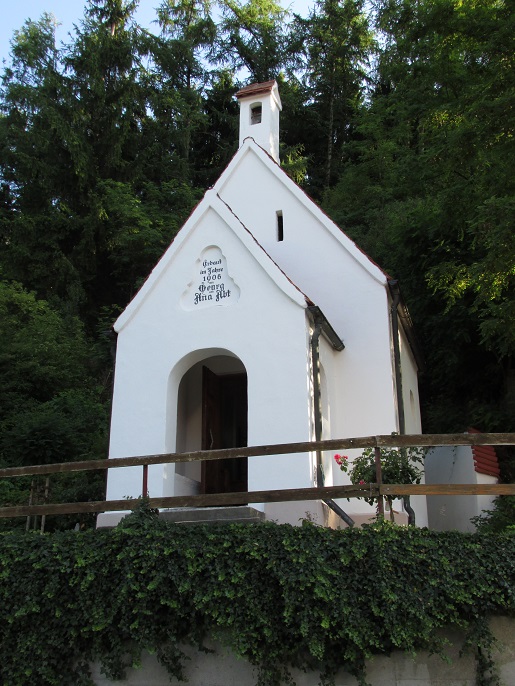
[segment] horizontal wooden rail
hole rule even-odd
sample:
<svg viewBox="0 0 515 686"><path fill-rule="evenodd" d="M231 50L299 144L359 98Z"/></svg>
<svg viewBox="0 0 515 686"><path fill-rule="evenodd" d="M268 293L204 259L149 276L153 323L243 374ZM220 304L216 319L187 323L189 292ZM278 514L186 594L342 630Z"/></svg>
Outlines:
<svg viewBox="0 0 515 686"><path fill-rule="evenodd" d="M485 484L387 485L368 484L364 485L347 485L317 488L290 489L164 497L149 498L148 503L151 508L167 509L187 507L218 507L267 502L285 502L365 497L417 495L476 495L480 494L501 495L515 495L515 484ZM0 508L0 518L39 515L57 515L132 510L138 504L138 499L119 500L22 506L15 506Z"/></svg>
<svg viewBox="0 0 515 686"><path fill-rule="evenodd" d="M409 484L405 485L382 485L380 489L380 494L384 496L427 495L425 496L438 495L515 495L515 484Z"/></svg>
<svg viewBox="0 0 515 686"><path fill-rule="evenodd" d="M9 477L110 469L136 466L201 461L246 457L279 455L309 452L360 449L375 447L407 447L411 446L428 447L470 445L515 445L515 433L506 433L470 434L460 433L455 434L389 435L382 435L357 438L335 439L313 442L306 442L266 445L218 450L211 450L177 453L173 453L72 462L67 462L33 466L4 468L0 470L0 477Z"/></svg>
<svg viewBox="0 0 515 686"><path fill-rule="evenodd" d="M243 457L274 456L320 451L338 451L369 448L428 447L448 446L515 445L515 433L462 433L456 434L387 435L256 446L251 447L138 456L0 469L0 477L33 476L37 475L144 466L144 473L149 465L214 460ZM380 498L385 496L426 495L515 495L515 484L406 484L367 484L312 488L276 490L150 498L149 505L154 508L211 507L270 502L290 502L304 500L322 500L359 497ZM125 511L133 509L138 500L125 499L121 500L0 507L0 518L23 516L92 513L115 511Z"/></svg>
<svg viewBox="0 0 515 686"><path fill-rule="evenodd" d="M349 485L329 487L242 492L149 498L147 502L151 508L212 507L237 505L266 502L287 502L347 497L377 497L379 493L377 486L368 484L364 486ZM71 503L47 505L19 506L0 508L0 518L45 514L49 515L54 514L91 513L109 511L125 511L134 509L139 499L125 499L123 500L100 501L87 503Z"/></svg>

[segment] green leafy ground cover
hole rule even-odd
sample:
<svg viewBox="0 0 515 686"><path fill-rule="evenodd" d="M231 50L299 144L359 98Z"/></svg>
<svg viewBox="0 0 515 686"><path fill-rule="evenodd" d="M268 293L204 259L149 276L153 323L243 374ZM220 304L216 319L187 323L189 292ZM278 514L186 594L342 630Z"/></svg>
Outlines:
<svg viewBox="0 0 515 686"><path fill-rule="evenodd" d="M185 527L162 522L145 508L125 519L116 529L42 534L13 532L0 535L0 682L9 686L91 684L87 663L98 659L109 679L121 678L127 665L138 664L143 649L153 652L173 677L184 678L182 644L201 646L205 635L214 636L258 668L258 686L275 686L288 680L288 667L319 671L323 684L331 684L335 672L342 667L366 684L365 662L373 654L390 654L396 648L410 653L423 649L439 652L444 648L437 630L451 626L465 628L478 662L478 684L498 684L491 660L492 639L487 622L489 615L514 615L515 535L437 533L422 529L398 527L385 523L357 530L333 531L310 525L295 527L274 524Z"/></svg>

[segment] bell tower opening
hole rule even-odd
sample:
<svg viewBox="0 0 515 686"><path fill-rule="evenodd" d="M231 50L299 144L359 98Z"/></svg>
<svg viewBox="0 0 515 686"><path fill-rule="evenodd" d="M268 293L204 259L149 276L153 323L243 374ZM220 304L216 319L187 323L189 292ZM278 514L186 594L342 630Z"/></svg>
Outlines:
<svg viewBox="0 0 515 686"><path fill-rule="evenodd" d="M251 106L250 109L250 121L251 125L260 124L262 119L262 105L258 103Z"/></svg>

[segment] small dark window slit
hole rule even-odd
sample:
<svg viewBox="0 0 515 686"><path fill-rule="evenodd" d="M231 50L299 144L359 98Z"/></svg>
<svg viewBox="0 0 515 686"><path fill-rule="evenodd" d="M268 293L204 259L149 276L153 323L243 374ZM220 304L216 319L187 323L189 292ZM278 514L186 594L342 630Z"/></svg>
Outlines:
<svg viewBox="0 0 515 686"><path fill-rule="evenodd" d="M282 211L278 211L276 215L277 217L277 238L278 242L282 242L284 239L284 229L283 216Z"/></svg>

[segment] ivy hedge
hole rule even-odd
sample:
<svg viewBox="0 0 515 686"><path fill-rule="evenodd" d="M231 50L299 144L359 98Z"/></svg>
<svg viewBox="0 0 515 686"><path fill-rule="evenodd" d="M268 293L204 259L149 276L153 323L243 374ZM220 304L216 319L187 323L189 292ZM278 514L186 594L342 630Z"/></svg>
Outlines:
<svg viewBox="0 0 515 686"><path fill-rule="evenodd" d="M383 523L359 529L335 531L309 525L298 527L272 524L204 526L185 526L166 523L143 506L111 530L41 534L12 532L0 535L0 683L10 686L91 685L88 663L99 659L108 678L121 679L128 664L138 664L142 650L153 651L172 677L183 680L185 655L180 647L189 644L202 647L205 635L215 636L256 667L258 686L276 686L289 680L289 667L319 671L322 684L331 684L336 671L342 667L366 684L365 661L374 654L390 654L394 649L442 651L445 647L437 629L456 625L468 631L468 646L477 653L478 685L499 683L491 660L492 637L486 620L493 614L515 615L515 535L443 533Z"/></svg>

